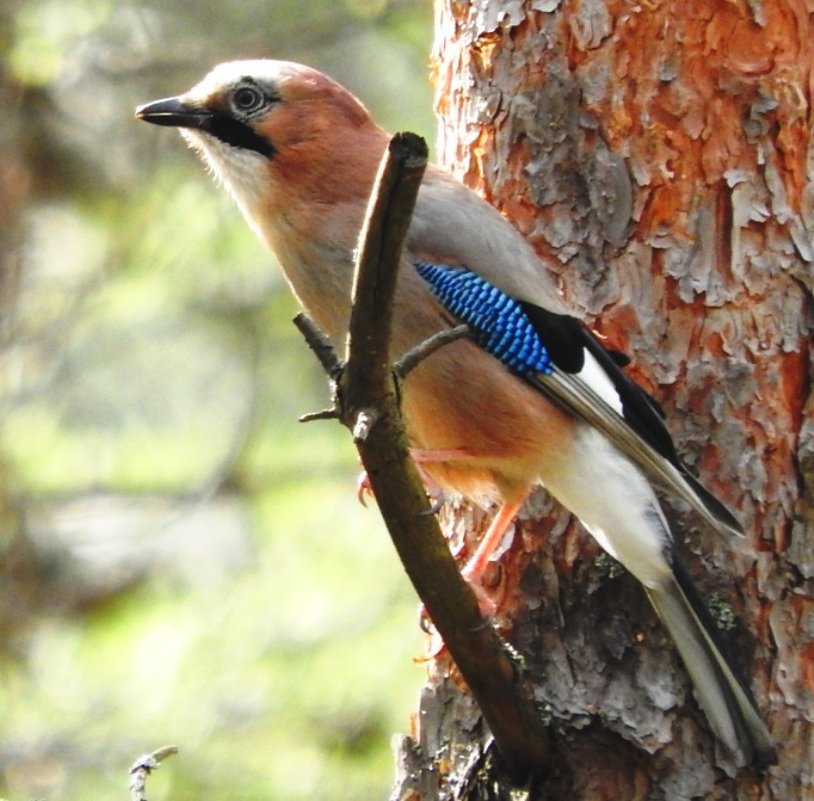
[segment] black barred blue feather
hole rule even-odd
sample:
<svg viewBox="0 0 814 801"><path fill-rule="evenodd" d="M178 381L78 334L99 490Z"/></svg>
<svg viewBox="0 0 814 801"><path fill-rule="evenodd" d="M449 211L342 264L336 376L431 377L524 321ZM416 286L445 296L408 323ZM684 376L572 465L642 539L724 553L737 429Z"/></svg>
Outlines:
<svg viewBox="0 0 814 801"><path fill-rule="evenodd" d="M418 262L415 267L428 284L433 293L446 308L469 326L478 344L521 376L527 377L537 374L551 374L554 367L548 351L540 339L529 317L518 302L468 269Z"/></svg>

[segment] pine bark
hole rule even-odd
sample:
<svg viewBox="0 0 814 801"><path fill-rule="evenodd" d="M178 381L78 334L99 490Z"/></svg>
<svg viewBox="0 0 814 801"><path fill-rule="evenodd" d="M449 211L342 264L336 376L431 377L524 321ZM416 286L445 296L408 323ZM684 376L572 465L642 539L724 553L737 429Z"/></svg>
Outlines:
<svg viewBox="0 0 814 801"><path fill-rule="evenodd" d="M434 62L441 162L495 204L536 246L571 304L612 346L631 355L633 376L662 403L683 459L738 516L748 534L744 541L727 541L704 530L685 510L666 506L699 586L710 601L778 744L779 763L765 773L737 769L713 739L694 700L684 669L635 580L607 559L580 526L542 492L534 496L493 578L503 631L524 659L560 755L556 769L528 791L532 799L804 799L814 796L814 423L812 312L814 285L814 197L811 101L814 84L814 9L804 0L665 0L635 4L621 0L438 0ZM486 747L489 734L444 655L432 662L415 730L402 744L395 798L509 798L510 781ZM468 543L483 523L480 511L463 506L449 512L450 529Z"/></svg>

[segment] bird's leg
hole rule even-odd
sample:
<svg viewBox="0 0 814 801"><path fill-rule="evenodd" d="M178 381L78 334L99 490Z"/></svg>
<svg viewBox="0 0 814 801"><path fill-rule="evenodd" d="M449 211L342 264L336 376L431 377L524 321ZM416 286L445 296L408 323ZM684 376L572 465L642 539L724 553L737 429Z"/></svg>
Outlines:
<svg viewBox="0 0 814 801"><path fill-rule="evenodd" d="M493 618L498 610L498 605L488 594L483 586L482 579L490 558L500 543L526 498L526 494L510 502L505 502L500 508L472 557L468 560L461 573L474 592L482 615L487 618ZM424 659L429 660L438 656L444 648L443 640L434 628L422 604L420 611L421 627L430 635Z"/></svg>
<svg viewBox="0 0 814 801"><path fill-rule="evenodd" d="M462 447L455 448L433 449L411 448L410 453L417 465L436 462L455 461L463 459L472 458L475 454L470 449Z"/></svg>
<svg viewBox="0 0 814 801"><path fill-rule="evenodd" d="M505 502L500 508L474 553L462 570L462 574L475 592L482 614L487 617L493 617L497 609L496 604L487 594L483 586L483 576L490 559L505 535L526 498L527 492L512 500ZM453 461L471 458L475 455L471 450L461 447L440 449L411 449L410 453L421 474L428 492L432 496L440 491L437 485L422 469L422 465L436 462ZM364 504L364 496L371 492L367 475L363 473L358 483L357 492L359 498ZM422 606L422 620L426 617Z"/></svg>
<svg viewBox="0 0 814 801"><path fill-rule="evenodd" d="M490 558L499 545L526 499L528 493L524 492L512 500L504 502L495 516L473 555L467 562L462 571L463 577L479 591L482 587L482 579ZM419 468L429 495L434 496L440 493L438 485L420 468L423 464L472 458L475 454L466 447L438 449L411 449L411 456ZM359 498L364 504L364 496L370 492L370 485L366 474L362 474L359 481L357 492Z"/></svg>
<svg viewBox="0 0 814 801"><path fill-rule="evenodd" d="M418 468L427 493L433 500L432 508L434 513L438 511L439 504L436 499L442 497L442 491L439 485L421 468L421 464L444 461L453 461L472 457L472 452L465 448L433 449L420 449L416 448L409 451ZM357 498L364 507L367 496L372 495L372 491L368 475L363 470L357 481Z"/></svg>
<svg viewBox="0 0 814 801"><path fill-rule="evenodd" d="M485 570L491 557L501 542L527 497L525 493L515 500L504 502L495 516L473 555L467 562L462 571L464 578L474 586L480 588Z"/></svg>

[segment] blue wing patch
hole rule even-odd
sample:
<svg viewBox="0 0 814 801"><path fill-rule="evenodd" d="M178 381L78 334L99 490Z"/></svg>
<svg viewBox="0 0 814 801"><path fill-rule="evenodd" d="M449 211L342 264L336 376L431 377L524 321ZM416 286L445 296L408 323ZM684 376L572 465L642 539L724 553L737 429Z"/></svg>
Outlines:
<svg viewBox="0 0 814 801"><path fill-rule="evenodd" d="M468 269L418 262L414 265L440 303L470 328L478 344L514 371L525 378L538 373L552 374L553 364L548 351L540 339L530 319L518 302Z"/></svg>

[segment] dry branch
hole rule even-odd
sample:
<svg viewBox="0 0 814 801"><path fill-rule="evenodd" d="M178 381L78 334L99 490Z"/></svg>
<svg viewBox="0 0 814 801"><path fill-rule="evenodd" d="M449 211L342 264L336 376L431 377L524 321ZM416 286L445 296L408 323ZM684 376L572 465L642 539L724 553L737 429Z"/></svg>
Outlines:
<svg viewBox="0 0 814 801"><path fill-rule="evenodd" d="M360 414L374 417L374 425L365 425L364 437L355 437L360 456L396 550L415 589L478 704L509 769L519 777L544 769L549 757L549 737L528 687L522 680L520 667L489 621L481 615L473 590L463 579L429 505L420 476L411 458L401 419L389 348L393 301L402 248L428 155L424 141L411 133L394 136L380 168L368 208L357 258L347 357L336 394L341 420L356 433Z"/></svg>
<svg viewBox="0 0 814 801"><path fill-rule="evenodd" d="M132 801L146 801L146 782L149 775L158 768L163 760L178 753L178 746L171 745L162 747L151 753L140 756L131 767L129 773L130 777L129 786Z"/></svg>

